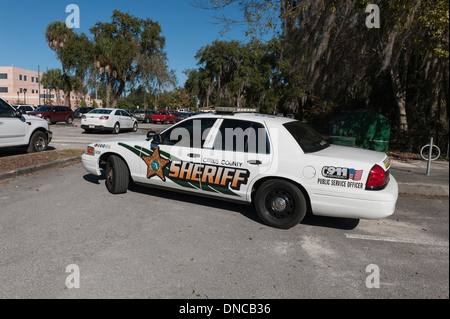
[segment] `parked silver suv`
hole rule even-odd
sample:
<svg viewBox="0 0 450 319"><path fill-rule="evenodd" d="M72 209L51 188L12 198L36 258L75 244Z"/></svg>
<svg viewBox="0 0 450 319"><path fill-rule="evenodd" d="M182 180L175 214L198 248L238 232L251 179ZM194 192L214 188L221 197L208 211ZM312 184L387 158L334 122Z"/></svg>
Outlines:
<svg viewBox="0 0 450 319"><path fill-rule="evenodd" d="M27 115L23 115L20 111L16 111L12 106L2 99L0 97L0 148L26 147L29 153L45 151L52 138L52 133L49 129L47 121L34 116Z"/></svg>

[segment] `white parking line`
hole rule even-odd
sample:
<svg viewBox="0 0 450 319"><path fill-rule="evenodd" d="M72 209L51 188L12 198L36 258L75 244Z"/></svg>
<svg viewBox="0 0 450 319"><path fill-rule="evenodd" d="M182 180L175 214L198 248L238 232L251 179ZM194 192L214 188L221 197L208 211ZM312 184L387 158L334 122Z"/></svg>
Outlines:
<svg viewBox="0 0 450 319"><path fill-rule="evenodd" d="M357 239L366 240L379 241L390 242L403 243L420 245L437 246L445 247L449 247L449 242L439 241L416 240L415 239L401 238L386 237L378 236L360 235L356 234L345 234L346 238L351 239Z"/></svg>

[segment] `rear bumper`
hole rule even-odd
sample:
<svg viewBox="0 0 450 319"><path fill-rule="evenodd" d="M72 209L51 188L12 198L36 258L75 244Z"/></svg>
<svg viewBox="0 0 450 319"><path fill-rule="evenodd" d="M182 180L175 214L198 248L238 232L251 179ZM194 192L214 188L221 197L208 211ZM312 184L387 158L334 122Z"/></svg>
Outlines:
<svg viewBox="0 0 450 319"><path fill-rule="evenodd" d="M398 183L391 174L390 182L385 189L378 191L372 191L366 190L360 195L353 193L329 193L318 191L313 191L310 195L312 210L313 214L323 216L349 218L375 220L385 218L390 216L395 212L396 204L398 197Z"/></svg>
<svg viewBox="0 0 450 319"><path fill-rule="evenodd" d="M113 131L113 128L102 126L104 125L81 125L81 128L85 130L96 130L109 131Z"/></svg>

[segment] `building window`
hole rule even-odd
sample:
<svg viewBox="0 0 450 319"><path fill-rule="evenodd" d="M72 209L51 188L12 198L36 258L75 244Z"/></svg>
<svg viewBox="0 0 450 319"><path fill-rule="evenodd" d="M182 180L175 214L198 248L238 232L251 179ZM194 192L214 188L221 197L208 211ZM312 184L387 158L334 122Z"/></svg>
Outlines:
<svg viewBox="0 0 450 319"><path fill-rule="evenodd" d="M27 76L25 74L24 79L24 81L27 81Z"/></svg>
<svg viewBox="0 0 450 319"><path fill-rule="evenodd" d="M31 77L31 80L34 84L34 77Z"/></svg>
<svg viewBox="0 0 450 319"><path fill-rule="evenodd" d="M6 73L0 73L0 79L8 79L8 74Z"/></svg>
<svg viewBox="0 0 450 319"><path fill-rule="evenodd" d="M35 93L33 88L32 90L32 94L34 94Z"/></svg>
<svg viewBox="0 0 450 319"><path fill-rule="evenodd" d="M0 87L0 93L8 93L8 87Z"/></svg>
<svg viewBox="0 0 450 319"><path fill-rule="evenodd" d="M20 88L20 93L23 93L23 88Z"/></svg>
<svg viewBox="0 0 450 319"><path fill-rule="evenodd" d="M19 75L19 80L22 80L22 75Z"/></svg>

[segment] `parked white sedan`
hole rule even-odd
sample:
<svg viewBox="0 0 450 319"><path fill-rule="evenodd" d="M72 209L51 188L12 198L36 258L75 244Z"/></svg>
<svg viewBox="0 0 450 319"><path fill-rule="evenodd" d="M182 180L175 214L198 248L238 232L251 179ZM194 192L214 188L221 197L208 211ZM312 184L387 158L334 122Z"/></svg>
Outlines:
<svg viewBox="0 0 450 319"><path fill-rule="evenodd" d="M398 186L394 177L389 174L390 162L386 154L378 152L328 144L321 136L308 126L296 120L260 114L246 114L220 115L197 115L178 123L160 134L150 132L145 136L133 136L112 139L89 145L82 158L83 164L88 172L99 176L103 168L106 172L106 188L113 194L126 193L130 180L139 184L246 203L253 204L258 215L264 223L273 227L287 229L296 226L309 210L316 215L364 219L380 219L393 215L398 197Z"/></svg>
<svg viewBox="0 0 450 319"><path fill-rule="evenodd" d="M86 133L90 133L94 130L110 131L117 135L120 131L127 130L131 130L136 132L138 128L138 121L125 110L108 108L99 108L93 110L88 113L84 114L81 119L81 128L85 130Z"/></svg>

